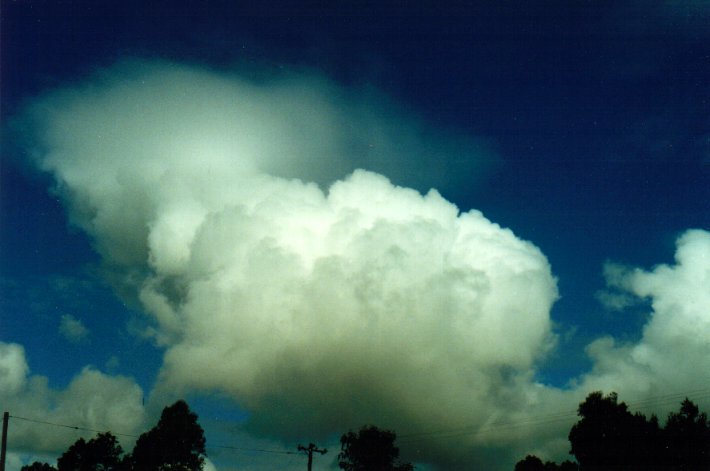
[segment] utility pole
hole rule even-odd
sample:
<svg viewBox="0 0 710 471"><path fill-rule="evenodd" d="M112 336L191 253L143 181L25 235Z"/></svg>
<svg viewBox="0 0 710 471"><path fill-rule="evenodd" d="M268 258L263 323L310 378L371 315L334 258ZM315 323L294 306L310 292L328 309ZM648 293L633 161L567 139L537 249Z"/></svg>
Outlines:
<svg viewBox="0 0 710 471"><path fill-rule="evenodd" d="M298 445L298 450L308 453L308 471L312 471L312 460L314 452L324 454L327 452L327 449L318 449L315 444L311 443L307 447L301 446L303 445ZM0 470L0 471L4 471L4 469Z"/></svg>
<svg viewBox="0 0 710 471"><path fill-rule="evenodd" d="M1 440L0 457L0 471L5 471L6 453L7 438L7 434L9 418L9 412L5 411L3 415L2 436Z"/></svg>

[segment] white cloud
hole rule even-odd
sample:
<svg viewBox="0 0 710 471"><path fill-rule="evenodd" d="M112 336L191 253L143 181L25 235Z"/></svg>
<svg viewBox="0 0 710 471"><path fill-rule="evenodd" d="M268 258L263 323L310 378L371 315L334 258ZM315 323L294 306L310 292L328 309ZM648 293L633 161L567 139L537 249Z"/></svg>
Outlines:
<svg viewBox="0 0 710 471"><path fill-rule="evenodd" d="M642 339L637 344L619 345L611 338L601 339L589 346L589 353L595 361L595 369L583 382L590 387L613 390L635 396L659 394L664 391L690 391L708 386L706 377L698 372L710 370L710 275L710 233L700 230L689 230L677 240L676 265L660 265L649 271L638 269L626 272L620 284L634 297L651 300L652 314L644 327Z"/></svg>
<svg viewBox="0 0 710 471"><path fill-rule="evenodd" d="M574 405L589 392L599 390L607 392L616 391L621 399L629 404L632 411L639 411L649 415L654 413L663 421L670 411L677 411L681 400L687 395L699 405L702 411L710 410L710 400L707 396L708 386L706 371L710 371L710 268L710 232L699 230L688 230L678 238L675 265L660 265L650 270L625 268L621 270L606 268L608 282L622 294L633 298L635 304L644 299L650 301L651 309L640 340L633 343L622 343L610 336L600 337L587 346L587 352L593 361L593 370L573 381L569 390L561 391L544 387L529 405L551 411L550 404L558 403L557 412ZM542 436L536 442L548 456L564 456L560 451L555 452L554 437L550 436L548 445Z"/></svg>
<svg viewBox="0 0 710 471"><path fill-rule="evenodd" d="M618 345L611 339L599 339L588 348L595 361L594 370L564 391L534 383L535 366L554 345L549 312L557 296L556 283L543 253L474 210L463 213L434 190L423 193L394 184L379 173L352 168L360 166L421 177L430 160L418 154L440 147L445 154L466 147L422 134L423 124L363 98L359 101L326 80L303 76L258 85L233 75L162 64L123 64L104 72L100 80L35 101L25 122L38 133L37 163L53 174L77 224L91 235L107 266L140 301L151 322L149 332L166 351L156 396L206 389L225 392L250 411L250 430L276 438L324 437L369 423L406 432L461 429L467 431L438 440L411 441L402 448L447 469L511 465L538 443L540 451L559 457L568 448L564 437L574 419L549 424L534 418L573 409L593 387L646 396L693 386L686 376L708 365L708 340L696 326L708 323L707 232L688 232L679 242L677 266L619 274L614 287L630 295L652 298L654 311L638 345ZM102 378L95 370L83 370L89 384ZM538 423L538 427L503 427L505 423ZM77 378L75 389L91 390Z"/></svg>
<svg viewBox="0 0 710 471"><path fill-rule="evenodd" d="M14 395L25 386L26 376L29 369L25 357L24 350L21 345L0 342L0 394L7 395Z"/></svg>
<svg viewBox="0 0 710 471"><path fill-rule="evenodd" d="M421 123L363 97L358 101L322 78L298 77L258 86L237 78L169 64L129 64L112 69L94 86L64 91L34 104L31 117L42 122L39 166L53 173L70 207L73 220L92 235L106 263L123 273L154 322L154 336L166 349L161 386L169 390L214 389L228 392L252 413L252 426L263 433L283 437L309 433L325 435L374 421L400 430L485 422L508 411L498 400L520 394L520 381L551 346L549 310L558 293L546 259L537 248L474 211L463 213L433 190L425 194L395 185L382 175L360 169L347 176L354 163L416 175L437 154L466 150L424 130Z"/></svg>
<svg viewBox="0 0 710 471"><path fill-rule="evenodd" d="M64 390L57 390L50 387L46 378L38 375L30 375L23 349L20 345L0 342L0 365L4 365L0 391L0 402L11 415L8 442L13 453L61 452L83 434L91 436L92 432L72 431L65 427L52 426L46 423L61 424L95 430L109 430L115 433L136 434L143 425L144 413L142 403L143 391L132 379L120 376L109 376L90 367L84 368ZM23 419L45 422L39 423Z"/></svg>
<svg viewBox="0 0 710 471"><path fill-rule="evenodd" d="M81 321L69 314L66 314L61 316L59 331L61 335L65 337L69 341L75 343L80 342L88 337L89 331Z"/></svg>

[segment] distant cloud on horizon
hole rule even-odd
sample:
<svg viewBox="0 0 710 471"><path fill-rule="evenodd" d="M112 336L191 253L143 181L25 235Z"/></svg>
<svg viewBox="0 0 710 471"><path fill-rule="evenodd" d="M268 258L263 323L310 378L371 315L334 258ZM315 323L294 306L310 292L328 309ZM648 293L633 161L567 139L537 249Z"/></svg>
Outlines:
<svg viewBox="0 0 710 471"><path fill-rule="evenodd" d="M64 389L58 390L51 387L45 377L32 374L28 365L23 346L0 341L0 402L5 410L10 412L12 416L96 430L110 430L115 433L137 434L144 423L143 391L132 379L122 376L109 376L91 367L84 367ZM35 454L44 453L55 454L62 451L81 435L66 432L66 428L39 424L14 418L8 433L8 442L12 444L11 455L17 450Z"/></svg>

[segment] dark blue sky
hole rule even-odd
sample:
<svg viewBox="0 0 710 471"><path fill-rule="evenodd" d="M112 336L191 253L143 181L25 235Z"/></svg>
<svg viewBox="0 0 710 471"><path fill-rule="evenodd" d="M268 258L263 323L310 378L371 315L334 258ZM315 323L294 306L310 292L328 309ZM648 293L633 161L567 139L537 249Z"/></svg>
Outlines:
<svg viewBox="0 0 710 471"><path fill-rule="evenodd" d="M32 170L17 141L18 130L6 126L28 100L45 91L72 82L126 57L172 60L220 70L236 68L254 76L272 77L293 69L315 71L343 86L378 89L400 106L453 136L470 136L485 142L494 156L482 175L458 174L454 180L430 183L462 210L477 209L490 219L539 247L551 264L561 296L551 311L561 343L536 373L539 379L560 387L592 366L583 349L593 339L605 334L637 341L649 311L642 306L621 316L605 309L596 298L605 285L602 266L608 261L646 268L673 261L676 237L689 228L710 230L710 9L705 2L584 1L494 2L256 2L120 2L30 1L2 2L2 108L3 136L0 190L0 340L24 345L31 370L61 388L87 363L104 369L114 355L123 358L111 371L134 376L145 390L152 388L163 351L136 336L130 320L141 317L139 306L125 305L100 277L99 259L88 236L69 225L63 204L48 191L53 180ZM91 331L91 345L69 344L55 334L62 314L72 314ZM396 184L414 185L403 175L386 175ZM459 164L442 160L436 164L457 169ZM425 192L428 182L413 184Z"/></svg>

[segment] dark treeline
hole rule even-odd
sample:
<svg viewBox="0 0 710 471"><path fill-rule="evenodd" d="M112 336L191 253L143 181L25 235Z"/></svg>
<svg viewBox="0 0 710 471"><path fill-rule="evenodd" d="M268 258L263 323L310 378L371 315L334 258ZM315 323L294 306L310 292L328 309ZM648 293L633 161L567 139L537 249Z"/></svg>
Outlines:
<svg viewBox="0 0 710 471"><path fill-rule="evenodd" d="M515 471L560 471L645 470L673 471L688 470L710 470L710 424L706 413L701 413L697 405L687 398L681 403L680 410L669 414L665 426L661 427L655 414L648 418L640 413L632 414L624 402L619 402L616 392L605 396L600 392L593 392L579 405L578 412L580 419L571 429L568 436L571 446L570 452L578 462L567 461L561 464L550 462L543 463L538 457L530 455L516 464Z"/></svg>
<svg viewBox="0 0 710 471"><path fill-rule="evenodd" d="M364 426L356 433L351 431L341 436L341 451L338 456L338 464L341 469L347 471L412 471L415 467L410 463L399 460L399 449L395 446L396 434L392 431L379 429L374 426Z"/></svg>
<svg viewBox="0 0 710 471"><path fill-rule="evenodd" d="M624 402L619 402L616 392L604 396L601 392L592 392L578 407L579 420L571 429L568 436L575 462L569 460L559 464L529 455L515 464L515 471L561 471L652 470L665 471L710 470L710 424L706 413L701 413L697 405L686 398L681 404L679 411L670 413L663 428L654 414L649 419L640 413L631 413ZM99 434L87 442L81 437L58 459L56 468L46 463L37 462L23 467L21 471L155 471L168 470L199 471L203 469L206 455L204 433L197 421L197 417L183 400L165 408L157 425L139 437L132 453L124 453L115 436L108 432ZM395 445L396 433L369 425L356 432L351 431L341 436L338 466L345 471L411 471L415 466L399 459L399 450Z"/></svg>
<svg viewBox="0 0 710 471"><path fill-rule="evenodd" d="M116 437L109 432L99 434L88 442L81 438L72 445L59 457L56 468L46 463L37 462L21 468L21 471L156 471L169 469L187 471L200 471L203 467L206 454L204 432L197 420L197 415L191 412L186 402L181 400L163 410L158 424L138 438L132 453L125 455Z"/></svg>
<svg viewBox="0 0 710 471"><path fill-rule="evenodd" d="M139 437L132 453L125 453L115 436L109 432L101 433L87 441L83 438L79 439L60 456L55 467L47 463L36 462L22 467L21 471L162 471L170 470L189 471L202 471L206 456L204 431L197 421L197 415L190 410L186 402L181 400L164 409L157 425ZM357 433L350 431L341 437L341 450L338 456L339 467L346 471L412 471L414 466L399 459L399 449L395 445L396 434L392 431L379 429L374 426L364 426Z"/></svg>

